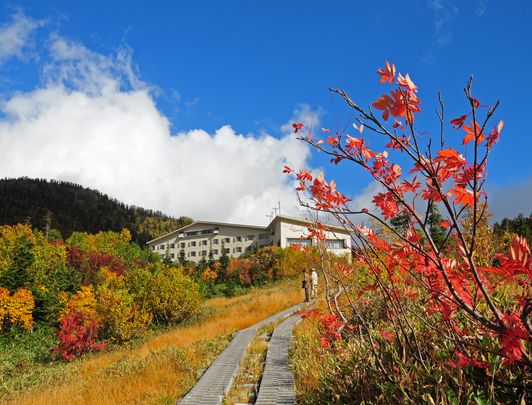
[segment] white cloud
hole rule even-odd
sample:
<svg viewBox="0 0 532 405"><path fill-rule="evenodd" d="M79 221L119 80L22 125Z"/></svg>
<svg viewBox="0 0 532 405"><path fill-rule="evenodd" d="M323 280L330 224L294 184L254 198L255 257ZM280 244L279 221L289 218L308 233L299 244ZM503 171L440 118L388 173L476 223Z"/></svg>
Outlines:
<svg viewBox="0 0 532 405"><path fill-rule="evenodd" d="M0 64L13 57L24 59L28 56L27 51L31 49L30 38L35 29L42 25L43 21L38 21L28 17L21 12L17 12L11 17L11 21L0 25Z"/></svg>
<svg viewBox="0 0 532 405"><path fill-rule="evenodd" d="M436 58L436 54L438 49L452 42L453 34L452 22L458 14L459 11L457 7L451 4L446 0L429 0L427 3L427 7L432 11L434 28L434 40L432 46L427 50L423 59L425 63L430 64L434 62Z"/></svg>
<svg viewBox="0 0 532 405"><path fill-rule="evenodd" d="M451 42L452 38L452 28L450 24L458 13L458 8L449 4L446 0L429 0L428 7L432 10L434 17L435 44L440 46Z"/></svg>
<svg viewBox="0 0 532 405"><path fill-rule="evenodd" d="M0 177L18 177L23 176L66 180L99 190L126 203L159 210L174 215L187 215L193 218L264 224L270 208L280 199L284 213L291 214L298 212L293 181L281 171L284 164L299 168L307 167L310 154L308 146L295 139L288 126L284 126L279 137L263 134L257 136L239 134L227 124L211 134L201 129L171 134L169 121L157 108L150 87L141 81L133 65L130 50L121 50L114 56L101 55L59 36L53 36L49 42L50 61L44 68L42 86L32 91L11 95L0 107L0 151L9 158L0 160ZM303 104L296 109L293 121L306 121L319 125L319 114Z"/></svg>

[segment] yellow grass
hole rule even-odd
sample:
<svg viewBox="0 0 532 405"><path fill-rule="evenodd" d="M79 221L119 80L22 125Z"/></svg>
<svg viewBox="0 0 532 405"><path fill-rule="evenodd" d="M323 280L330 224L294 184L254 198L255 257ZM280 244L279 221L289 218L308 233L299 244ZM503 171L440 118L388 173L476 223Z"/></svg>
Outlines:
<svg viewBox="0 0 532 405"><path fill-rule="evenodd" d="M207 367L229 341L231 334L301 301L301 291L295 283L286 283L267 289L257 290L245 295L233 298L218 298L207 301L204 305L213 311L213 315L197 324L178 328L155 337L136 347L98 353L65 366L68 371L62 381L49 381L31 390L11 399L8 403L39 405L44 404L81 404L85 405L120 404L140 404L173 403L190 389L196 381L199 369Z"/></svg>

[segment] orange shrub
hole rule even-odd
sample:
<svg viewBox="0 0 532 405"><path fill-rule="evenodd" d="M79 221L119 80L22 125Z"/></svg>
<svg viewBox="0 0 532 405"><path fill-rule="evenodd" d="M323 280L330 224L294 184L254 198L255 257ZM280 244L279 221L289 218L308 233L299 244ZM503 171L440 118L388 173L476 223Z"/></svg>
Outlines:
<svg viewBox="0 0 532 405"><path fill-rule="evenodd" d="M33 321L32 312L35 307L35 303L33 295L28 289L18 289L11 297L8 290L0 287L0 331L4 323L8 323L14 326L21 326L24 330L29 331L33 329Z"/></svg>
<svg viewBox="0 0 532 405"><path fill-rule="evenodd" d="M243 258L233 258L229 263L226 273L228 279L235 279L239 280L242 285L247 286L251 286L252 282L252 278L253 264L249 259Z"/></svg>
<svg viewBox="0 0 532 405"><path fill-rule="evenodd" d="M204 281L208 282L216 280L217 276L217 273L209 268L210 267L206 267L201 274L201 279Z"/></svg>

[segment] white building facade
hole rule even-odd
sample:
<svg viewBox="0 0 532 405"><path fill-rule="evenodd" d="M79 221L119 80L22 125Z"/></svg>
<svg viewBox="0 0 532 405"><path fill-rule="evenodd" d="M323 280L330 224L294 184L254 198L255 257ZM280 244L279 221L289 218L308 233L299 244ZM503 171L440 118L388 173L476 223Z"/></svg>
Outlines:
<svg viewBox="0 0 532 405"><path fill-rule="evenodd" d="M278 246L284 248L297 243L306 246L316 245L316 241L308 237L308 226L313 225L311 221L281 215L277 215L267 227L204 221L197 221L147 242L148 246L154 251L162 256L166 256L173 260L178 260L180 253L186 259L197 263L203 258L207 259L211 257L216 261L223 255L223 248L229 257L238 257L252 249L256 249L266 246ZM351 239L349 233L339 227L328 226L326 233L326 245L328 250L340 255L351 253Z"/></svg>

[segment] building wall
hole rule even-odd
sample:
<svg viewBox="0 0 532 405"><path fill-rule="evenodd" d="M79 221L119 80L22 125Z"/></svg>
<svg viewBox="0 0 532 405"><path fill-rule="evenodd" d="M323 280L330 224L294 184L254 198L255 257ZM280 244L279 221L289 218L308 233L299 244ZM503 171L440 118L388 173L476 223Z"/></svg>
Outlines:
<svg viewBox="0 0 532 405"><path fill-rule="evenodd" d="M155 252L161 255L168 254L172 260L177 260L182 249L187 260L199 262L204 255L207 259L212 248L214 260L220 259L222 253L222 244L227 251L228 256L233 257L239 257L252 245L259 247L270 245L271 241L269 233L265 228L255 227L243 227L237 226L205 224L199 223L191 226L178 233L169 234L167 238L161 239L149 244ZM206 234L202 234L202 232L212 231L212 233ZM195 235L189 235L195 232L199 233Z"/></svg>
<svg viewBox="0 0 532 405"><path fill-rule="evenodd" d="M308 224L297 223L286 220L278 220L273 224L275 231L275 235L273 235L274 244L283 248L289 247L293 243L309 244L313 245L317 244L316 240L301 239L308 234ZM326 237L328 245L327 250L339 255L350 254L351 250L351 240L350 236L347 232L338 230L339 231L326 231Z"/></svg>
<svg viewBox="0 0 532 405"><path fill-rule="evenodd" d="M317 241L305 239L308 232L308 223L286 218L278 218L272 222L268 228L240 226L220 224L200 223L194 224L180 232L174 232L154 242L147 243L154 251L162 256L168 254L172 260L178 260L182 248L186 259L198 263L204 255L207 259L212 248L214 260L218 260L222 254L222 241L229 257L240 257L250 246L254 245L258 248L270 245L286 248L295 243L315 245ZM328 250L339 255L350 254L351 250L351 239L347 231L326 231ZM213 231L208 234L202 234L202 232Z"/></svg>

